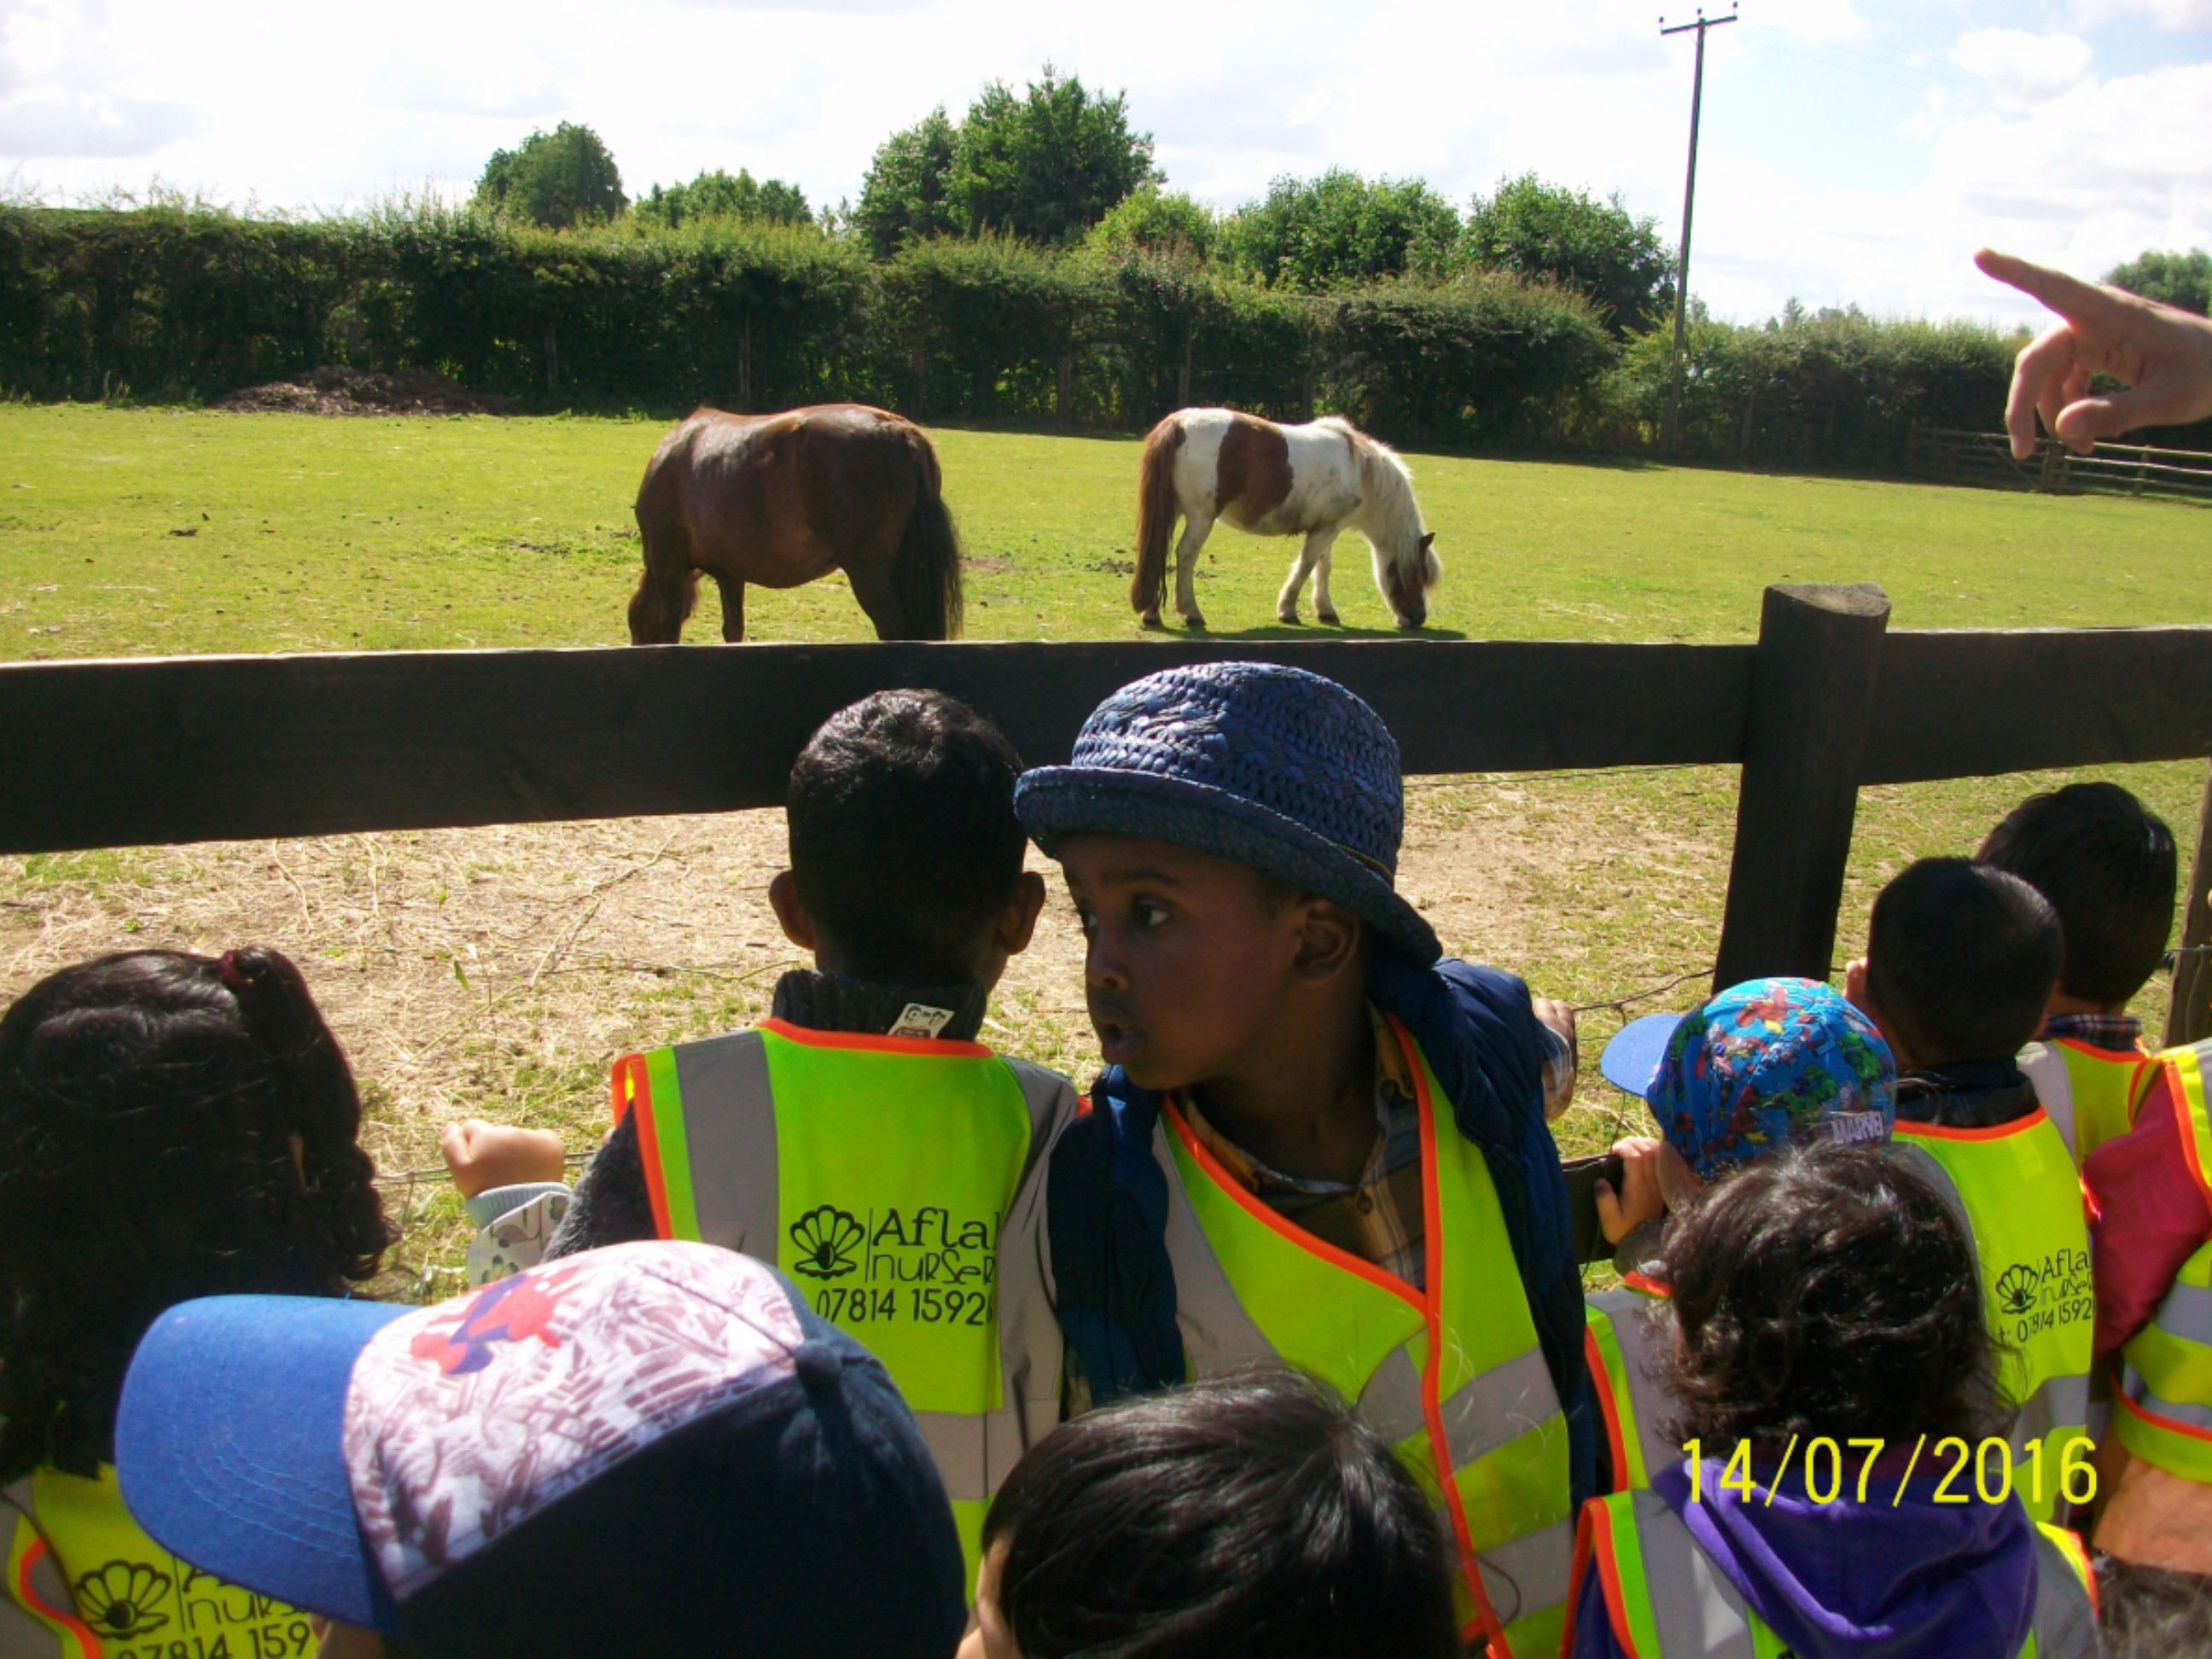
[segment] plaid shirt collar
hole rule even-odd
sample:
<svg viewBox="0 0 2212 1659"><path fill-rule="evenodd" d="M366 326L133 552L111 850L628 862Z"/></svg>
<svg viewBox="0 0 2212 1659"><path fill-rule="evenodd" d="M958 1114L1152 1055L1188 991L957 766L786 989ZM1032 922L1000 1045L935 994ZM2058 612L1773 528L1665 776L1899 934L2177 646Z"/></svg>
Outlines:
<svg viewBox="0 0 2212 1659"><path fill-rule="evenodd" d="M2106 1051L2125 1054L2139 1053L2142 1024L2137 1018L2124 1014L2070 1013L2049 1016L2040 1034L2044 1039L2072 1039Z"/></svg>
<svg viewBox="0 0 2212 1659"><path fill-rule="evenodd" d="M1360 1182L1350 1182L1291 1176L1273 1170L1227 1139L1207 1121L1194 1098L1187 1094L1177 1097L1176 1104L1194 1136L1235 1180L1256 1194L1273 1191L1322 1195L1352 1193L1373 1186L1388 1170L1390 1144L1400 1117L1415 1109L1414 1091L1396 1036L1384 1016L1370 1006L1375 1034L1376 1067L1374 1100L1379 1136Z"/></svg>

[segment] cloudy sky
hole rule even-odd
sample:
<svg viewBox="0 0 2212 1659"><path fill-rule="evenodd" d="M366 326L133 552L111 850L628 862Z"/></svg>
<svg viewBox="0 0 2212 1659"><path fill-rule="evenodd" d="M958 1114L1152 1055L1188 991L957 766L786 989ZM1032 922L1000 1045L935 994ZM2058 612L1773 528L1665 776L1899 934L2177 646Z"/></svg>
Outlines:
<svg viewBox="0 0 2212 1659"><path fill-rule="evenodd" d="M851 196L881 137L943 102L957 114L987 79L1019 81L1047 61L1127 95L1173 185L1225 208L1260 194L1272 177L1342 165L1372 174L1419 175L1457 201L1523 169L1623 199L1678 230L1693 48L1690 37L1660 38L1656 0L1510 5L1483 0L1216 0L1196 5L1055 6L1024 0L384 0L361 7L146 0L0 0L0 191L58 201L159 179L238 204L341 210L403 190L465 191L491 150L565 118L592 124L609 143L631 191L717 166L793 179L817 203ZM1967 257L1984 242L2093 274L2148 246L2212 246L2212 0L1747 0L1744 19L1710 37L1692 286L1722 315L1762 319L1791 297L1887 313L2012 318L2033 314L1973 273Z"/></svg>

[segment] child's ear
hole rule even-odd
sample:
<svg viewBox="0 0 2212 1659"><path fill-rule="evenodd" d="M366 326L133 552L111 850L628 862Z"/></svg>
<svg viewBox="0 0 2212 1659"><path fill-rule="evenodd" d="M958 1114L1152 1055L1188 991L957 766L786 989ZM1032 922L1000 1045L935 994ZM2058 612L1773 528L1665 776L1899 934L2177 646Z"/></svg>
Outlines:
<svg viewBox="0 0 2212 1659"><path fill-rule="evenodd" d="M817 951L817 930L799 900L793 872L786 868L771 879L768 891L769 900L787 939L802 950L812 953Z"/></svg>
<svg viewBox="0 0 2212 1659"><path fill-rule="evenodd" d="M1358 966L1364 940L1364 926L1358 917L1339 905L1325 899L1310 898L1301 902L1297 949L1292 969L1299 978L1313 984L1322 984Z"/></svg>
<svg viewBox="0 0 2212 1659"><path fill-rule="evenodd" d="M996 943L1007 957L1018 956L1028 948L1048 893L1043 876L1035 872L1024 872L1019 878L1015 895L1002 915L996 935Z"/></svg>

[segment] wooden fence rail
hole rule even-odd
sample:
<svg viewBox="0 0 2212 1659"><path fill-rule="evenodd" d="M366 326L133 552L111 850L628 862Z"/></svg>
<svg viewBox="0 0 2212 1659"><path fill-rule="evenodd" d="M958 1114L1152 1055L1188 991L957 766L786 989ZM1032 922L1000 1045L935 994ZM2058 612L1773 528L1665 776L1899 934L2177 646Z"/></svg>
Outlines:
<svg viewBox="0 0 2212 1659"><path fill-rule="evenodd" d="M1329 675L1366 696L1393 728L1410 773L1508 772L1647 765L1735 764L1741 768L1736 846L1718 958L1723 982L1759 973L1827 974L1859 786L2212 755L2212 626L2053 632L1888 633L1887 597L1869 586L1769 588L1757 645L1361 641L710 647L76 661L0 665L0 852L23 854L102 847L744 809L780 805L791 759L823 716L873 689L927 684L964 697L999 722L1030 762L1064 759L1083 716L1114 686L1172 663L1240 656L1292 664Z"/></svg>
<svg viewBox="0 0 2212 1659"><path fill-rule="evenodd" d="M2212 503L2212 453L2100 441L2087 456L2078 455L2054 439L2045 438L2037 456L2025 462L2014 459L2007 434L1917 427L1908 434L1907 468L1914 476L1942 482L1991 485L2057 494L2094 493L2160 495Z"/></svg>

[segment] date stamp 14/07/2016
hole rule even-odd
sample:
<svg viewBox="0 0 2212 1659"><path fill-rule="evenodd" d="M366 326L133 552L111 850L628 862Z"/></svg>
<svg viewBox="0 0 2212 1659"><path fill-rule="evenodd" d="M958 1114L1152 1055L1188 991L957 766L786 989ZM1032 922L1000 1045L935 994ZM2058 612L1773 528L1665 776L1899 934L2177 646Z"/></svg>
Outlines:
<svg viewBox="0 0 2212 1659"><path fill-rule="evenodd" d="M2052 1468L2047 1467L2045 1443L2034 1440L2018 1456L2008 1441L1993 1437L1972 1443L1955 1435L1930 1441L1923 1434L1900 1466L1895 1458L1883 1462L1890 1443L1876 1438L1790 1438L1778 1465L1754 1476L1751 1443L1740 1440L1728 1456L1716 1486L1742 1501L1771 1504L1774 1490L1802 1455L1804 1495L1817 1507L1844 1501L1864 1504L1887 1495L1892 1507L1899 1505L1915 1474L1939 1478L1930 1500L1937 1504L2002 1503L2015 1492L2037 1506L2053 1497L2069 1505L2091 1503L2097 1489L2093 1443L2084 1437L2065 1442ZM1682 1444L1690 1465L1692 1503L1707 1502L1705 1465L1708 1460L1704 1443L1693 1438Z"/></svg>

